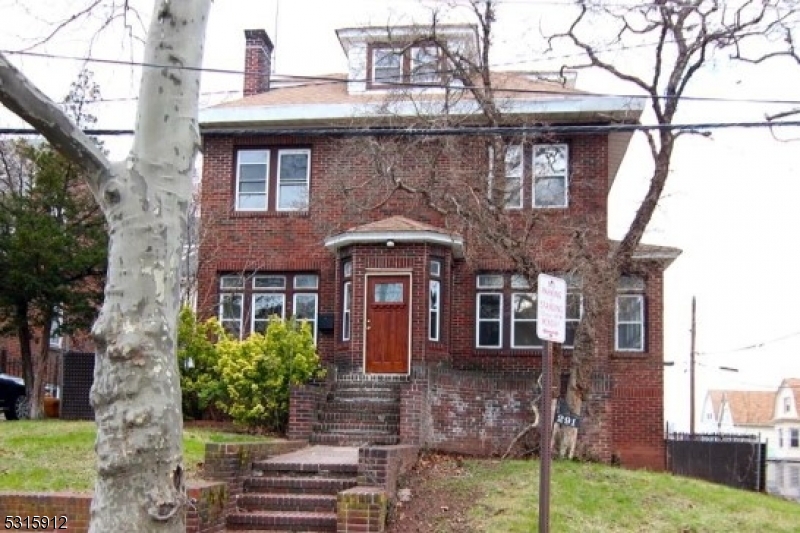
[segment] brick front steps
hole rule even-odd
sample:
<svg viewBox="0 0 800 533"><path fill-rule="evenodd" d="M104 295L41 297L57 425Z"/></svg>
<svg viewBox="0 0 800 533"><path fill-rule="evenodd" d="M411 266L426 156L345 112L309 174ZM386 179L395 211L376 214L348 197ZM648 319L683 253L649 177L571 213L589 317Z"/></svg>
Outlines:
<svg viewBox="0 0 800 533"><path fill-rule="evenodd" d="M336 459L337 450L321 448L318 453L320 457L301 460L299 452L253 463L252 475L244 480L243 494L238 497L236 504L237 510L227 516L227 531L335 532L337 528L336 502L338 493L357 486L358 460Z"/></svg>
<svg viewBox="0 0 800 533"><path fill-rule="evenodd" d="M376 378L357 374L338 376L326 398L317 404L310 441L315 444L356 446L379 445L393 445L399 443L400 388L404 380Z"/></svg>

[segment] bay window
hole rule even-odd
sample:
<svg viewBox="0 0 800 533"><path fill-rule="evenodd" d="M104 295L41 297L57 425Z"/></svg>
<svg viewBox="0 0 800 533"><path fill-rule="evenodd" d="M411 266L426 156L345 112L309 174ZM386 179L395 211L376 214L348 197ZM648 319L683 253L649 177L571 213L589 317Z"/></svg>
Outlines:
<svg viewBox="0 0 800 533"><path fill-rule="evenodd" d="M440 327L441 329L441 280L439 279L441 275L441 262L435 260L430 262L429 273L429 307L428 334L428 340L433 341L439 341L441 336Z"/></svg>

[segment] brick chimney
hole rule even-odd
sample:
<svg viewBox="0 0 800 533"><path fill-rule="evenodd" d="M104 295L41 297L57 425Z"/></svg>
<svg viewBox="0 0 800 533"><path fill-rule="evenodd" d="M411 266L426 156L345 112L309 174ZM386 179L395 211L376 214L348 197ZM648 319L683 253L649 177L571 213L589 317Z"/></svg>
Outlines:
<svg viewBox="0 0 800 533"><path fill-rule="evenodd" d="M253 29L251 30L245 30L245 42L246 40L244 79L243 93L245 97L266 92L270 89L271 56L273 49L273 44L264 29Z"/></svg>

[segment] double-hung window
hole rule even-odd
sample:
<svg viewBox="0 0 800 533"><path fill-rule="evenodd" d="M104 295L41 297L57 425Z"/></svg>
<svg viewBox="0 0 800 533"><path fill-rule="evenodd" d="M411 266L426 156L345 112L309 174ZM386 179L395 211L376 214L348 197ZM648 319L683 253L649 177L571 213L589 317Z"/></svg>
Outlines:
<svg viewBox="0 0 800 533"><path fill-rule="evenodd" d="M269 182L269 150L238 150L237 157L236 209L242 211L262 211L267 209Z"/></svg>
<svg viewBox="0 0 800 533"><path fill-rule="evenodd" d="M237 211L300 211L308 209L310 185L310 166L311 152L307 149L242 149L237 151L236 186L235 207Z"/></svg>
<svg viewBox="0 0 800 533"><path fill-rule="evenodd" d="M622 275L619 281L615 310L615 349L619 351L640 352L645 351L645 300L644 296L645 282L641 277L629 275Z"/></svg>
<svg viewBox="0 0 800 533"><path fill-rule="evenodd" d="M385 84L398 83L402 81L403 73L403 54L401 50L390 48L374 48L372 58L372 82L378 84Z"/></svg>
<svg viewBox="0 0 800 533"><path fill-rule="evenodd" d="M480 348L501 348L503 344L503 297L504 279L503 275L487 274L478 275L476 282L478 291L476 301L476 346Z"/></svg>
<svg viewBox="0 0 800 533"><path fill-rule="evenodd" d="M432 45L424 46L412 47L410 51L410 74L411 82L415 84L434 84L440 82L439 63L438 48Z"/></svg>
<svg viewBox="0 0 800 533"><path fill-rule="evenodd" d="M789 431L789 446L792 448L796 448L800 447L800 429L796 428L791 428Z"/></svg>
<svg viewBox="0 0 800 533"><path fill-rule="evenodd" d="M533 149L533 207L560 208L568 206L568 174L569 162L568 148L567 144L534 144Z"/></svg>
<svg viewBox="0 0 800 533"><path fill-rule="evenodd" d="M508 145L506 148L505 159L505 172L502 178L502 191L495 191L494 160L494 155L491 145L489 152L489 199L493 200L502 194L503 204L507 209L520 209L523 205L523 195L522 191L523 179L523 155L524 151L522 145Z"/></svg>
<svg viewBox="0 0 800 533"><path fill-rule="evenodd" d="M437 260L431 260L429 268L429 322L428 320L429 330L428 339L431 341L440 341L441 337L441 266L441 262Z"/></svg>

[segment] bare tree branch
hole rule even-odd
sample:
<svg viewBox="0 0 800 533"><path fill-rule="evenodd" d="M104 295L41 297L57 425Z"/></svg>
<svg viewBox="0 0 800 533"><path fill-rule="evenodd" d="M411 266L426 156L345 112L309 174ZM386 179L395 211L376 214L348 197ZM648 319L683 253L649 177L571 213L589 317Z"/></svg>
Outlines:
<svg viewBox="0 0 800 533"><path fill-rule="evenodd" d="M103 185L111 175L111 164L92 138L86 135L50 98L45 95L0 53L0 103L26 121L44 136L54 147L68 158L86 169L95 196L99 195Z"/></svg>

